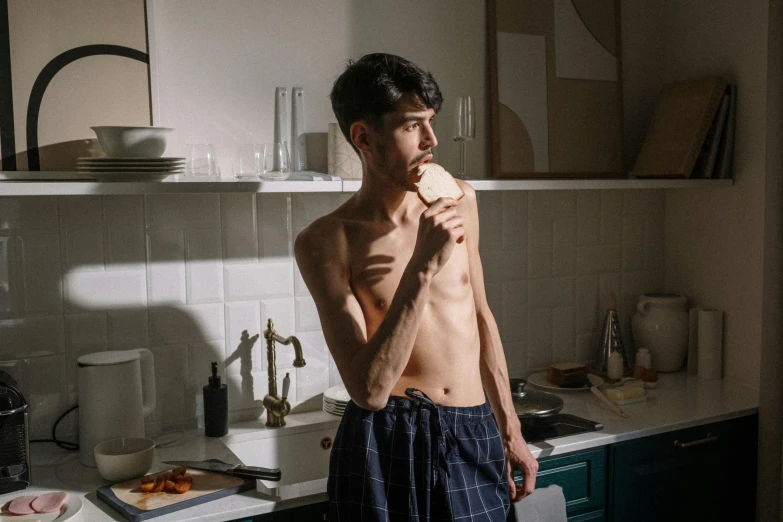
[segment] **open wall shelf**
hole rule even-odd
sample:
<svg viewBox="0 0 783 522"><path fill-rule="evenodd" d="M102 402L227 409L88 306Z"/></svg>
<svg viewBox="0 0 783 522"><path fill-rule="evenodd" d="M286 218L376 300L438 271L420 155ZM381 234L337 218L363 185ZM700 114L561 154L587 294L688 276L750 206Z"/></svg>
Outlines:
<svg viewBox="0 0 783 522"><path fill-rule="evenodd" d="M316 173L297 173L295 178L283 181L221 179L209 181L178 180L148 181L96 181L77 178L85 174L77 172L0 172L0 196L93 195L153 194L162 193L237 193L324 192L356 192L361 185L361 180L343 180ZM476 191L530 190L576 190L710 188L731 187L733 180L689 179L585 179L531 180L467 179Z"/></svg>

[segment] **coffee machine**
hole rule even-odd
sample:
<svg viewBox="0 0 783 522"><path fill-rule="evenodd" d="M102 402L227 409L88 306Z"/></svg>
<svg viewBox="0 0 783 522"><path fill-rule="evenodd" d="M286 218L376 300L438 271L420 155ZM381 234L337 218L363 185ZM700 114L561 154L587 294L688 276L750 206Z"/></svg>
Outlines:
<svg viewBox="0 0 783 522"><path fill-rule="evenodd" d="M0 371L0 494L11 492L23 489L29 485L31 480L29 446L28 406L14 379L5 372Z"/></svg>

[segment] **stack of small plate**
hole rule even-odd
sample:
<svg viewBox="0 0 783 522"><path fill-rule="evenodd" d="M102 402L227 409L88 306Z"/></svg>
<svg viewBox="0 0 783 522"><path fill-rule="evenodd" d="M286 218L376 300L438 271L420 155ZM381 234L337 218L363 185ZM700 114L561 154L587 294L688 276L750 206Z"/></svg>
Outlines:
<svg viewBox="0 0 783 522"><path fill-rule="evenodd" d="M345 410L346 405L350 401L350 397L346 389L343 385L337 385L326 390L323 395L323 410L327 412L338 416L342 416Z"/></svg>
<svg viewBox="0 0 783 522"><path fill-rule="evenodd" d="M129 180L150 181L162 179L172 174L183 173L185 158L152 158L130 157L82 157L77 159L77 171L88 173L97 179L106 180Z"/></svg>

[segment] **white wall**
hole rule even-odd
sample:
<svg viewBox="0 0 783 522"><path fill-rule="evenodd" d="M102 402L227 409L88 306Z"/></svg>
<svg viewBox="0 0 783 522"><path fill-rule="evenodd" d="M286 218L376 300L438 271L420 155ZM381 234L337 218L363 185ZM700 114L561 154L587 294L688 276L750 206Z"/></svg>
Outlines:
<svg viewBox="0 0 783 522"><path fill-rule="evenodd" d="M724 376L760 390L758 503L757 520L778 520L781 514L781 405L783 401L783 380L781 376L780 278L781 254L780 130L781 108L781 25L779 0L757 0L746 2L704 0L688 1L624 1L623 25L624 49L626 106L629 113L626 141L628 157L633 158L643 139L643 131L662 82L717 73L738 85L737 125L734 166L735 185L729 189L669 191L666 198L666 288L687 294L696 305L725 309Z"/></svg>
<svg viewBox="0 0 783 522"><path fill-rule="evenodd" d="M625 80L625 104L630 108L626 138L628 156L633 159L641 144L649 116L662 83L703 75L718 74L738 84L737 125L734 166L735 185L729 189L668 191L667 195L666 222L666 285L669 290L685 293L695 305L726 309L725 375L754 388L759 388L761 324L762 252L764 225L765 128L766 90L767 2L760 0L739 3L728 0L717 2L705 0L689 2L625 2L623 17Z"/></svg>
<svg viewBox="0 0 783 522"><path fill-rule="evenodd" d="M222 174L230 176L231 156L239 143L273 141L274 124L274 95L276 87L304 87L306 100L306 131L308 135L308 168L326 173L326 135L328 122L335 122L328 96L335 78L345 69L346 61L373 52L387 52L403 56L434 74L445 100L435 126L440 142L435 159L453 172L458 166L458 145L451 140L455 97L463 95L474 95L477 114L477 139L468 144L468 171L472 177L485 177L489 166L485 60L485 2L470 0L398 0L391 2L380 0L298 0L262 2L247 0L155 0L148 3L151 22L151 41L154 123L177 129L166 155L183 155L185 143L216 143Z"/></svg>

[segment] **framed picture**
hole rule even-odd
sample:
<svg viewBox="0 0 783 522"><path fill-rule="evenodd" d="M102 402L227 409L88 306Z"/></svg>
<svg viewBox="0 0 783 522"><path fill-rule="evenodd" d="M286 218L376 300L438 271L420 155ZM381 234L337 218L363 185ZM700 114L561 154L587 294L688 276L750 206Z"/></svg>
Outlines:
<svg viewBox="0 0 783 522"><path fill-rule="evenodd" d="M623 123L620 42L620 0L487 0L488 54L493 178L623 178Z"/></svg>

